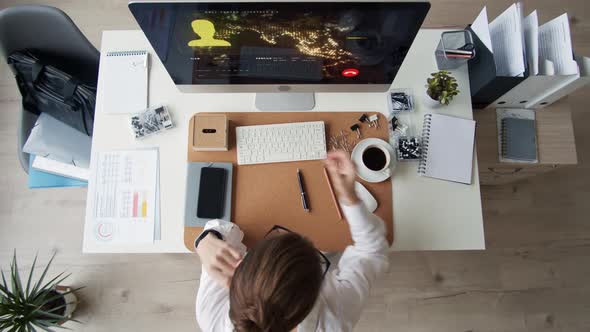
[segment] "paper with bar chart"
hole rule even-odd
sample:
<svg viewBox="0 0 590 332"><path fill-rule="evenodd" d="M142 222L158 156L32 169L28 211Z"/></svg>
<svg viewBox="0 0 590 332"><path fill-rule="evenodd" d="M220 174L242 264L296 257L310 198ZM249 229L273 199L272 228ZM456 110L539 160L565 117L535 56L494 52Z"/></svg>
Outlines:
<svg viewBox="0 0 590 332"><path fill-rule="evenodd" d="M103 152L99 154L96 169L96 176L92 190L92 196L88 195L93 200L94 234L98 240L113 243L150 243L154 241L154 227L156 215L156 200L158 172L158 150L132 150L126 151Z"/></svg>

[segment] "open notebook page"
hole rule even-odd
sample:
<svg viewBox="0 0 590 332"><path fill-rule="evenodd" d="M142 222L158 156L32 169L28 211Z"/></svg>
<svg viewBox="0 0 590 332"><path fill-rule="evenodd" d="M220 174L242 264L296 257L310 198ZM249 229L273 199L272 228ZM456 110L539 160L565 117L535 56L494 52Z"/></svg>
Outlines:
<svg viewBox="0 0 590 332"><path fill-rule="evenodd" d="M475 132L475 121L438 114L431 114L430 129L425 171L422 175L434 178L468 184L472 183L472 174L473 156Z"/></svg>

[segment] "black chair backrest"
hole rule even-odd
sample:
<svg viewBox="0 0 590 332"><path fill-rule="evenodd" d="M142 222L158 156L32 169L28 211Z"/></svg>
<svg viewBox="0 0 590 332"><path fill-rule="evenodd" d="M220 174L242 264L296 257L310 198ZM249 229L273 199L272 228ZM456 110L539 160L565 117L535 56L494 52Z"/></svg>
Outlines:
<svg viewBox="0 0 590 332"><path fill-rule="evenodd" d="M46 64L52 65L89 84L96 84L98 75L99 53L82 33L71 19L62 11L56 8L42 5L20 5L0 10L0 50L5 59L14 52L18 51L31 50Z"/></svg>

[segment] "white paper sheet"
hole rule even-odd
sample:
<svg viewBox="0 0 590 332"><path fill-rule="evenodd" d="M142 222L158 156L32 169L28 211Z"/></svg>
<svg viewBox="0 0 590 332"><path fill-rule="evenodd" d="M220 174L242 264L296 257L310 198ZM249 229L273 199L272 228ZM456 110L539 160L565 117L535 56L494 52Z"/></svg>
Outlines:
<svg viewBox="0 0 590 332"><path fill-rule="evenodd" d="M524 46L522 24L522 17L519 4L514 4L489 24L491 39L494 50L494 57L498 76L506 76L511 77L522 76L525 70L524 53Z"/></svg>
<svg viewBox="0 0 590 332"><path fill-rule="evenodd" d="M68 164L55 160L41 156L36 156L33 162L32 167L35 169L56 175L68 177L84 181L88 181L89 177L89 169L75 166L71 164Z"/></svg>
<svg viewBox="0 0 590 332"><path fill-rule="evenodd" d="M529 75L538 75L539 71L539 34L538 17L536 9L523 20L523 26L525 37L525 43L528 66L529 66Z"/></svg>
<svg viewBox="0 0 590 332"><path fill-rule="evenodd" d="M555 73L559 75L571 75L579 73L577 64L573 58L573 54L569 23L567 14L563 14L539 27L539 54L540 58L552 61L555 68Z"/></svg>
<svg viewBox="0 0 590 332"><path fill-rule="evenodd" d="M131 150L129 151L103 152L99 154L95 173L94 192L90 196L93 200L93 210L94 224L93 228L94 234L98 240L111 243L124 243L128 244L149 243L154 242L154 228L156 208L156 201L158 170L158 150Z"/></svg>
<svg viewBox="0 0 590 332"><path fill-rule="evenodd" d="M487 13L487 7L484 7L472 24L471 27L472 30L478 37L487 48L491 52L493 53L493 47L490 35L489 23Z"/></svg>

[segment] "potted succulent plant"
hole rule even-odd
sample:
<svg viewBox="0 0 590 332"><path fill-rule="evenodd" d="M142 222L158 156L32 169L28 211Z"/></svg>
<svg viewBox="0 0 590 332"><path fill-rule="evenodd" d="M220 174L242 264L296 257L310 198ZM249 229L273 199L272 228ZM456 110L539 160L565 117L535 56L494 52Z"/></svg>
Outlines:
<svg viewBox="0 0 590 332"><path fill-rule="evenodd" d="M458 85L456 80L449 71L441 70L431 74L431 77L427 78L427 83L425 87L427 88L426 93L428 97L426 99L431 107L437 107L441 105L448 105L452 101L453 97L459 94Z"/></svg>
<svg viewBox="0 0 590 332"><path fill-rule="evenodd" d="M74 292L82 288L73 289L58 285L70 276L61 273L44 284L44 279L55 255L51 259L37 281L33 282L33 273L37 259L35 256L26 284L22 282L20 277L15 252L10 268L10 274L7 279L2 270L2 280L0 287L0 331L28 332L33 331L54 331L54 328L62 328L62 324L68 321L76 321L71 317L78 303Z"/></svg>

